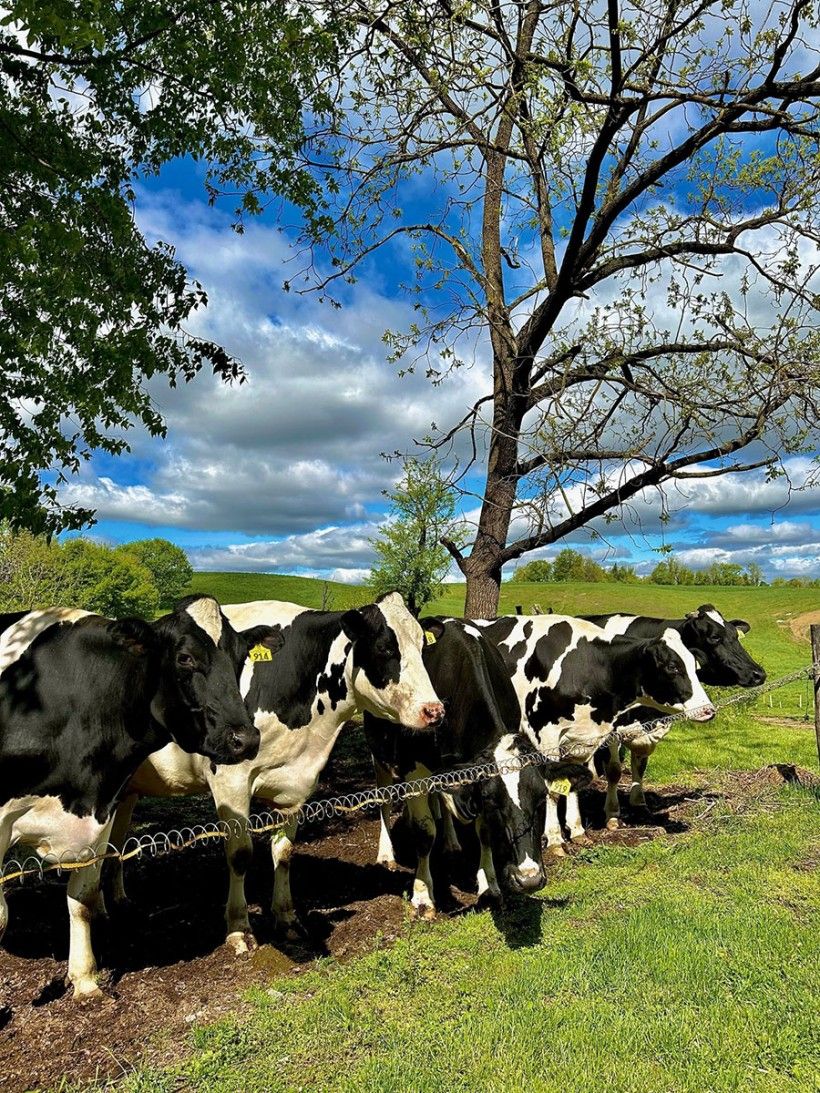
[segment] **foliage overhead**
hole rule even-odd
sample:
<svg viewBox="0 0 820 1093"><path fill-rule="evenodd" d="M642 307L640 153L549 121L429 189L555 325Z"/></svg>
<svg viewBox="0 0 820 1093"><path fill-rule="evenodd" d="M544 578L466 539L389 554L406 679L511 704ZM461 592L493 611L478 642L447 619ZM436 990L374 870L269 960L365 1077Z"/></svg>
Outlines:
<svg viewBox="0 0 820 1093"><path fill-rule="evenodd" d="M94 514L81 508L60 508L54 481L76 470L95 448L114 454L127 450L126 431L137 424L153 435L164 435L164 424L145 384L153 377L164 377L171 385L192 379L204 365L227 380L242 380L242 366L221 347L192 333L186 323L207 300L201 285L191 282L168 242L148 243L133 220L139 179L155 174L173 158L188 156L205 162L205 185L212 200L226 190L236 198L236 227L274 194L302 208L305 230L312 235L321 221L321 192L315 179L291 162L301 142L303 110L319 115L331 105L314 80L316 66L333 67L337 27L331 19L316 22L307 3L264 0L112 0L10 0L0 23L0 492L0 518L46 533L87 523Z"/></svg>
<svg viewBox="0 0 820 1093"><path fill-rule="evenodd" d="M352 0L347 9L361 26L360 49L351 53L336 92L349 108L330 125L312 127L308 166L338 189L328 191L337 230L328 239L332 271L308 262L300 286L332 293L384 246L412 256L406 284L415 316L406 329L386 334L394 357L408 370L423 364L434 383L464 364L492 362L487 387L460 421L444 424L430 442L464 474L482 475L481 508L469 553L450 545L468 583L467 614L494 613L503 565L593 522L597 535L631 503L658 491L663 516L692 479L764 467L771 476L783 473L783 454L807 450L817 443L820 342L817 326L820 205L818 9L810 0L750 4L739 0L653 0L547 4L534 0L480 0L458 5L442 0L385 6L370 0Z"/></svg>
<svg viewBox="0 0 820 1093"><path fill-rule="evenodd" d="M440 541L445 536L458 541L462 537L456 522L456 495L441 474L441 469L435 459L422 460L412 458L405 460L403 476L392 491L384 491L391 504L391 518L382 526L379 536L372 541L378 560L371 569L369 584L377 595L396 590L401 592L410 610L416 614L438 594L440 583L450 567L450 555Z"/></svg>

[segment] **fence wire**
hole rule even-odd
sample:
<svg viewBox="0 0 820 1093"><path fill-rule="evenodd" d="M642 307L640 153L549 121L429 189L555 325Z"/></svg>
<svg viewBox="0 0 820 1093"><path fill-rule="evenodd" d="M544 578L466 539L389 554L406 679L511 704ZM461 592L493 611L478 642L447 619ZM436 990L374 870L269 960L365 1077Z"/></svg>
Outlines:
<svg viewBox="0 0 820 1093"><path fill-rule="evenodd" d="M433 774L419 779L309 802L292 810L275 809L253 814L245 821L237 819L221 820L173 829L164 832L129 837L121 849L108 842L103 848L86 847L70 859L50 853L8 860L0 868L0 887L16 880L23 884L30 876L42 880L51 872L61 873L100 865L107 860L129 861L147 854L154 857L184 850L203 842L276 833L287 827L349 815L365 809L397 804L433 792L451 790L501 775L516 773L532 765L547 766L570 761L586 762L593 751L615 740L627 746L637 740L656 742L666 735L674 723L690 719L706 706L697 710L672 714L613 729L591 748L590 744L566 742L551 751L532 750L499 762L488 762ZM820 677L820 665L813 664L769 683L741 690L710 706L716 711L755 699L794 682Z"/></svg>

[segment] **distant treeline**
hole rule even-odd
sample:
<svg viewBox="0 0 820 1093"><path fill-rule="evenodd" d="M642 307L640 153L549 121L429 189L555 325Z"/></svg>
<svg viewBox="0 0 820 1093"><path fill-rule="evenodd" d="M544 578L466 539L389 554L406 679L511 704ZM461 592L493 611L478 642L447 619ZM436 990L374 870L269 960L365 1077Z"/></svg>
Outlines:
<svg viewBox="0 0 820 1093"><path fill-rule="evenodd" d="M513 575L516 581L539 583L587 582L653 583L662 585L755 586L768 584L776 586L815 587L820 586L820 580L808 578L776 578L770 582L764 582L762 569L756 562L744 565L726 562L714 562L706 568L696 569L688 567L670 555L659 562L647 576L638 575L632 565L616 563L606 568L577 550L566 548L559 552L553 561L534 560L518 567Z"/></svg>
<svg viewBox="0 0 820 1093"><path fill-rule="evenodd" d="M14 533L8 526L0 525L0 610L9 611L61 606L80 608L111 617L134 615L150 617L171 604L185 591L194 574L186 556L181 549L165 539L142 540L114 547L81 538L51 542L24 531Z"/></svg>

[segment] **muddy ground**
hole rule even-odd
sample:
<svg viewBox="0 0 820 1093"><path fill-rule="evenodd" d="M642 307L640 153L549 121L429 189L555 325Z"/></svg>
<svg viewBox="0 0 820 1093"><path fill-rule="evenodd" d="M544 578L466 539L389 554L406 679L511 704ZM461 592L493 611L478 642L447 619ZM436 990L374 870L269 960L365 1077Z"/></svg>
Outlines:
<svg viewBox="0 0 820 1093"><path fill-rule="evenodd" d="M344 958L393 941L408 916L407 894L412 874L408 867L392 872L374 863L378 831L377 820L359 815L302 829L292 869L293 895L308 934L304 942L283 942L274 937L264 910L270 898L272 871L264 840L259 840L247 884L253 929L261 945L255 952L238 958L224 948L222 908L226 884L222 846L209 844L172 855L128 863L125 879L134 905L130 913L102 924L95 942L107 997L103 1002L75 1003L66 988L67 926L64 883L56 879L9 889L10 924L0 952L0 1093L55 1087L65 1078L75 1082L119 1075L143 1057L160 1063L184 1052L190 1026L242 1008L244 989L282 974L297 974L322 955ZM603 784L597 783L581 797L593 842L632 844L653 837L675 837L729 792L668 786L647 795L650 813L625 815L630 825L610 832L603 827ZM465 838L463 861L433 861L440 914L462 913L475 903L474 886L477 847ZM143 802L141 828L145 831L171 826L169 819L211 819L207 800L178 802ZM336 791L369 784L367 765L350 756L334 761L323 780ZM402 845L400 820L396 831L398 856L411 864ZM749 784L737 784L745 795Z"/></svg>

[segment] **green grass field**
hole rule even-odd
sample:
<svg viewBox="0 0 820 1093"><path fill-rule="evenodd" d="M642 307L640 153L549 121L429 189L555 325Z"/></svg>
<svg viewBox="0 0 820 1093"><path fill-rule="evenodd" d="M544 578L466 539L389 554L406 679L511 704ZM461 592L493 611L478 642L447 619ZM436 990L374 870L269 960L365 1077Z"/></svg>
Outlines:
<svg viewBox="0 0 820 1093"><path fill-rule="evenodd" d="M652 758L648 782L735 789L693 815L687 832L630 847L597 845L552 866L545 892L500 914L482 911L426 924L409 919L398 942L346 963L323 961L297 978L279 978L252 993L243 1016L193 1030L185 1060L166 1068L137 1070L118 1083L125 1093L163 1093L181 1089L225 1093L297 1090L391 1091L589 1091L601 1086L611 1092L820 1091L820 794L795 788L740 792L728 772L788 761L817 769L813 730L804 719L805 685L794 685L779 695L721 713L710 726L678 725ZM745 617L752 625L747 646L773 678L808 663L808 643L793 636L788 622L815 609L813 591L789 589L685 589L599 585L557 586L505 585L501 610L536 604L569 613L623 609L672 617L711 600L729 617ZM197 587L217 592L223 599L288 598L319 606L322 591L290 578L197 574ZM452 585L431 610L458 614L464 589Z"/></svg>

